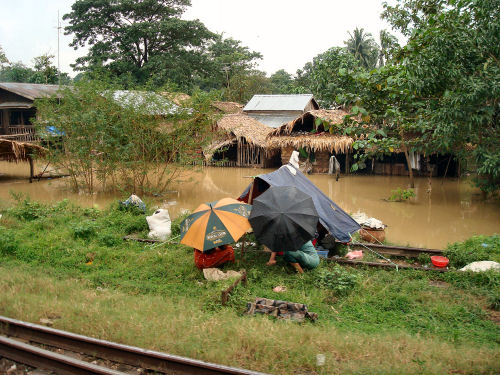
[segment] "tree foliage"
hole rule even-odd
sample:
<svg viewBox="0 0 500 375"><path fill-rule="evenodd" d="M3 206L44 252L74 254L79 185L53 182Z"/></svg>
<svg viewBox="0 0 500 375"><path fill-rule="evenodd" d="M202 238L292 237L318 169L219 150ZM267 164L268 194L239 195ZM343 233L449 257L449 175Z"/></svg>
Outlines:
<svg viewBox="0 0 500 375"><path fill-rule="evenodd" d="M198 151L210 140L211 128L214 120L207 96L195 94L189 104L191 108L175 108L171 102L152 92L132 92L116 97L115 87L95 80L90 82L82 80L72 88L68 87L62 90L63 101L59 102L51 98L36 100L38 115L36 121L37 131L42 135L47 134L47 125L53 126L46 138L49 149L48 159L57 166L69 172L75 189L92 193L99 189L123 189L141 194L148 193L161 193L168 187L169 183L178 178L187 165L200 155Z"/></svg>
<svg viewBox="0 0 500 375"><path fill-rule="evenodd" d="M387 6L384 15L397 28L402 32L411 33L409 41L403 50L402 61L408 72L408 87L425 105L422 116L423 128L432 130L437 149L444 152L451 152L457 155L464 161L473 161L477 168L477 183L484 192L491 193L498 189L500 184L500 130L498 123L500 112L500 16L500 2L493 0L476 0L420 1L400 0L397 6L392 8Z"/></svg>
<svg viewBox="0 0 500 375"><path fill-rule="evenodd" d="M362 69L358 60L344 48L334 47L325 52L316 56L311 63L306 63L303 69L297 71L296 86L302 88L306 92L312 92L319 101L323 107L327 107L343 104L337 100L337 96L346 92L356 91L351 87L354 83L353 76Z"/></svg>
<svg viewBox="0 0 500 375"><path fill-rule="evenodd" d="M3 50L2 46L0 44L0 68L3 67L4 64L9 64L9 61L6 56L4 51Z"/></svg>
<svg viewBox="0 0 500 375"><path fill-rule="evenodd" d="M434 153L453 154L465 164L475 167L477 185L486 193L493 193L500 188L500 131L498 124L500 109L500 18L492 16L500 13L500 3L492 0L429 1L399 0L396 6L385 5L384 17L389 20L396 29L409 36L408 44L397 53L397 59L387 66L368 72L356 73L352 78L357 84L339 96L338 100L352 105L352 114L362 114L367 127L358 127L352 120L347 128L354 135L361 132L366 133L355 143L358 153L359 162L353 165L353 169L363 168L367 157L383 154L399 148L407 152L412 150L427 155Z"/></svg>
<svg viewBox="0 0 500 375"><path fill-rule="evenodd" d="M47 53L33 58L33 68L27 66L21 62L11 63L8 62L5 66L0 66L0 81L7 82L19 82L45 84L55 84L59 82L59 76L57 68L54 65L52 61L54 55ZM68 84L71 80L68 74L60 72L61 84Z"/></svg>
<svg viewBox="0 0 500 375"><path fill-rule="evenodd" d="M360 63L363 68L367 69L372 69L376 67L379 54L379 48L374 39L371 33L365 33L364 29L356 28L353 32L349 32L349 39L344 42L346 46L348 52L352 54Z"/></svg>
<svg viewBox="0 0 500 375"><path fill-rule="evenodd" d="M118 77L123 76L128 78L123 82L129 85L142 84L153 78L158 86L170 81L186 87L196 75L204 75L205 61L207 57L204 53L208 43L215 37L199 20L184 20L179 18L190 4L190 0L145 0L138 2L127 0L76 0L72 7L72 11L62 17L70 23L65 29L65 34L73 34L72 46L76 49L88 45L89 49L88 55L76 59L76 69L87 71L106 70Z"/></svg>

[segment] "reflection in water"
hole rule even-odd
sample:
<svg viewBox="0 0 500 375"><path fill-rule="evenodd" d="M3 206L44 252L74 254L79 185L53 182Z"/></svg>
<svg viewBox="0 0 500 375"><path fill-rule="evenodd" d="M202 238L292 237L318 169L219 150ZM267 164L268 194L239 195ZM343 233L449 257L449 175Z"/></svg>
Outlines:
<svg viewBox="0 0 500 375"><path fill-rule="evenodd" d="M474 234L489 234L500 233L500 200L486 202L480 201L478 192L465 181L436 179L433 182L431 195L427 194L427 178L416 179L416 198L410 203L387 202L382 199L389 197L391 189L407 188L409 178L396 176L357 176L341 177L339 181L327 175L313 175L308 176L317 186L343 209L350 213L362 211L381 220L388 225L386 238L389 242L442 249L449 242L464 240ZM189 180L171 185L172 192L166 196L157 200L157 204L168 208L172 217L176 217L184 209L194 210L200 203L216 200L226 196L237 197L251 181L250 176L271 172L271 170L240 168L206 168L198 172L189 172ZM31 184L26 180L30 170L27 164L13 164L0 162L0 206L4 206L11 198L8 191L28 193L33 200L55 201L67 198L84 206L104 207L112 201L123 198L125 194L99 194L94 196L80 195L69 191L65 179L44 180Z"/></svg>

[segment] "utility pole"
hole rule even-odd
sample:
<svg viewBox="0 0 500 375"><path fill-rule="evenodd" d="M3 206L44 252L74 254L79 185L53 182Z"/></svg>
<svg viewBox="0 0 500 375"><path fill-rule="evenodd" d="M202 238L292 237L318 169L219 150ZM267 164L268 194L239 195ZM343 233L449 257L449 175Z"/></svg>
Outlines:
<svg viewBox="0 0 500 375"><path fill-rule="evenodd" d="M59 15L59 11L58 9L57 16L57 33L58 39L57 37L58 42L57 43L57 55L58 73L58 85L61 86L61 80L60 61L60 31L61 27Z"/></svg>

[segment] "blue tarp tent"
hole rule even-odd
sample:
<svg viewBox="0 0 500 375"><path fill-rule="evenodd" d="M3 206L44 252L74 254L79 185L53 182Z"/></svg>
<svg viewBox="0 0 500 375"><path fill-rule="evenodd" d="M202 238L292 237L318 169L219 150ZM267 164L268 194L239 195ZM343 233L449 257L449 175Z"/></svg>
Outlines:
<svg viewBox="0 0 500 375"><path fill-rule="evenodd" d="M256 197L270 186L292 186L311 196L319 216L319 222L333 237L342 242L346 243L351 240L350 235L360 229L360 225L331 200L302 173L289 164L271 173L260 175L255 178L254 183L250 184L238 199L244 201L248 201L250 190L253 186L253 191L252 198ZM295 175L291 172L295 170Z"/></svg>

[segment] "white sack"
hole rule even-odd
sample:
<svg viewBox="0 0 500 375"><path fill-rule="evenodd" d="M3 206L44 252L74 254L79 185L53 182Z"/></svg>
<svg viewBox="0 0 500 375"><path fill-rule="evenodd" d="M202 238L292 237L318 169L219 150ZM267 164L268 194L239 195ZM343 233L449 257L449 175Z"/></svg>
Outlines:
<svg viewBox="0 0 500 375"><path fill-rule="evenodd" d="M171 221L168 210L164 209L157 209L153 215L146 217L147 222L149 226L150 231L148 235L149 238L157 239L163 241L165 241L171 234Z"/></svg>
<svg viewBox="0 0 500 375"><path fill-rule="evenodd" d="M496 262L492 261L477 261L471 263L464 267L459 270L461 271L465 271L480 272L487 271L491 269L498 270L500 270L500 264Z"/></svg>

